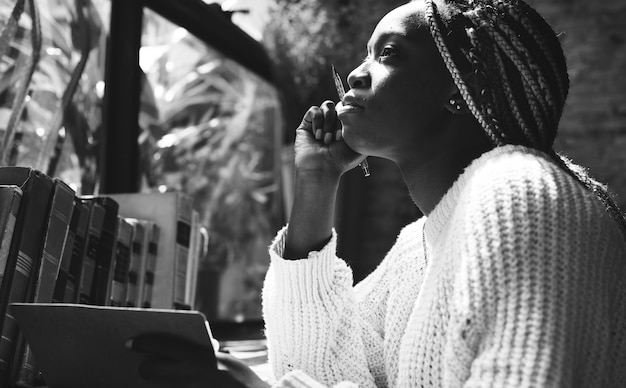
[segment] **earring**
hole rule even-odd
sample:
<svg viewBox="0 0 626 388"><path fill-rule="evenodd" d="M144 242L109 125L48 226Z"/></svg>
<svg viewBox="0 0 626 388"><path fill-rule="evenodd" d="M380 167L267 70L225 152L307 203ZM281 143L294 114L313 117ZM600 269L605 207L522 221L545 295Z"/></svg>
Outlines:
<svg viewBox="0 0 626 388"><path fill-rule="evenodd" d="M460 102L457 101L453 99L450 99L449 102L456 110L461 110L461 106Z"/></svg>

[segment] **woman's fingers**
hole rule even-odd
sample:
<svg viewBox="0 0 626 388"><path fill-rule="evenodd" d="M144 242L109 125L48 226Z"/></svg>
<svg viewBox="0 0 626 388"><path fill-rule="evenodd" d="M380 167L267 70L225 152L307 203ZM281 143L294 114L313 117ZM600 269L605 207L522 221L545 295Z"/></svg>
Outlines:
<svg viewBox="0 0 626 388"><path fill-rule="evenodd" d="M335 108L335 103L329 100L323 102L320 108L321 110L324 122L323 123L323 139L318 139L323 141L324 144L330 144L335 138L335 134L338 127L338 123L337 114Z"/></svg>
<svg viewBox="0 0 626 388"><path fill-rule="evenodd" d="M312 112L312 132L316 140L321 141L323 138L323 134L324 120L323 113L320 107L314 106L309 109L309 112Z"/></svg>
<svg viewBox="0 0 626 388"><path fill-rule="evenodd" d="M315 136L315 134L313 124L313 119L316 113L316 110L320 108L316 107L312 107L307 110L307 111L304 116L299 126L298 125L297 131L299 130L303 130Z"/></svg>
<svg viewBox="0 0 626 388"><path fill-rule="evenodd" d="M337 115L334 102L328 100L323 102L320 106L313 106L309 108L305 114L301 123L296 130L303 130L312 134L315 139L320 142L327 145L331 143L334 140L341 140L341 124L337 117Z"/></svg>

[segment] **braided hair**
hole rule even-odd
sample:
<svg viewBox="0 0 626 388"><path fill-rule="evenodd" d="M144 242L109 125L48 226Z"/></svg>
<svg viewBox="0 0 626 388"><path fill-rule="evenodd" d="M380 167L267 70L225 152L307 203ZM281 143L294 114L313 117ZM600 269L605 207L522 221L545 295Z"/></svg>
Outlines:
<svg viewBox="0 0 626 388"><path fill-rule="evenodd" d="M495 146L507 144L519 144L545 152L566 172L595 194L601 200L610 216L618 223L622 236L626 241L626 216L620 210L608 192L607 187L591 177L585 169L553 150L553 145L569 88L569 82L565 58L557 35L545 20L531 7L521 0L425 0L425 15L431 34L448 70L468 108ZM467 82L469 72L478 90L470 89ZM495 71L499 77L488 77Z"/></svg>

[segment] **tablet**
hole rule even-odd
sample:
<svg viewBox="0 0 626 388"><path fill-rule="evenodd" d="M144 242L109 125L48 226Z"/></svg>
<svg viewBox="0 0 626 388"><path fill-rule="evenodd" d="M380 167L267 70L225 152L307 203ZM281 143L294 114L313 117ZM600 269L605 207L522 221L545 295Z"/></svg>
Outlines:
<svg viewBox="0 0 626 388"><path fill-rule="evenodd" d="M202 346L213 349L212 336L205 316L199 311L168 310L64 304L12 303L10 309L33 352L38 369L42 371L46 384L51 388L152 388L156 387L138 374L138 367L146 356L142 353L134 352L126 347L126 341L140 334L168 334L175 335Z"/></svg>

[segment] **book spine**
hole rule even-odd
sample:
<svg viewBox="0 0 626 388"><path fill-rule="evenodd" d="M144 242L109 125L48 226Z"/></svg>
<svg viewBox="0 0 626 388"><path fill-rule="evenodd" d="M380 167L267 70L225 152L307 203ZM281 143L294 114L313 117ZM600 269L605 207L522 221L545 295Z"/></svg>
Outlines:
<svg viewBox="0 0 626 388"><path fill-rule="evenodd" d="M77 224L80 217L80 211L76 202L76 197L74 197L72 201L72 214L71 216L66 239L55 283L52 298L52 303L61 303L64 301L64 297L67 285L68 277L73 249L75 240Z"/></svg>
<svg viewBox="0 0 626 388"><path fill-rule="evenodd" d="M55 183L47 229L43 245L42 256L37 274L33 279L31 288L33 296L27 296L27 300L36 303L47 303L51 302L59 267L65 244L72 212L75 192L65 183L57 179ZM32 351L25 341L21 341L15 352L16 360L15 364L17 371L14 381L14 386L33 386L37 370L33 356Z"/></svg>
<svg viewBox="0 0 626 388"><path fill-rule="evenodd" d="M179 195L177 199L178 218L176 225L176 243L174 269L175 274L173 292L173 308L178 309L190 309L190 306L186 304L185 295L186 297L187 280L188 264L190 245L192 216L193 212L191 200L188 196Z"/></svg>
<svg viewBox="0 0 626 388"><path fill-rule="evenodd" d="M128 283L128 275L130 267L130 259L132 239L132 225L122 217L118 217L118 227L116 247L116 251L112 274L110 300L109 304L113 306L125 306Z"/></svg>
<svg viewBox="0 0 626 388"><path fill-rule="evenodd" d="M117 202L110 197L100 196L93 199L104 208L105 212L97 251L96 266L91 293L92 303L98 305L105 305L107 302L107 296L110 292L110 277L111 265L115 244L115 236L118 220L118 214L119 206Z"/></svg>
<svg viewBox="0 0 626 388"><path fill-rule="evenodd" d="M0 341L0 383L6 384L11 376L11 365L16 344L19 334L19 329L8 307L10 303L26 301L31 278L34 274L34 268L38 268L41 255L42 246L48 214L53 183L52 179L39 171L23 167L1 167L0 172L0 184L12 184L20 186L24 190L14 231L14 235L20 235L11 245L0 290L1 314L3 318L2 325L2 335Z"/></svg>
<svg viewBox="0 0 626 388"><path fill-rule="evenodd" d="M194 306L191 302L192 295L192 274L195 269L196 258L199 253L198 251L199 247L198 243L200 238L199 234L200 230L200 216L198 211L194 210L193 209L192 213L190 244L188 259L186 281L185 300L185 304L189 306Z"/></svg>
<svg viewBox="0 0 626 388"><path fill-rule="evenodd" d="M158 225L152 222L149 224L148 243L145 264L142 298L142 307L147 308L152 307L152 298L158 249L158 245L160 229Z"/></svg>
<svg viewBox="0 0 626 388"><path fill-rule="evenodd" d="M141 288L143 281L143 268L144 246L145 235L146 233L145 227L139 220L133 219L127 219L133 225L133 238L131 248L131 254L130 267L128 275L128 286L126 298L126 303L127 307L139 307L141 303Z"/></svg>
<svg viewBox="0 0 626 388"><path fill-rule="evenodd" d="M198 279L200 268L200 263L204 258L208 250L208 240L209 238L208 229L200 225L198 228L197 252L194 258L188 275L189 277L188 282L190 283L188 299L187 303L192 309L196 309L196 297L198 285Z"/></svg>
<svg viewBox="0 0 626 388"><path fill-rule="evenodd" d="M18 186L8 185L2 185L0 188L0 284L2 283L7 265L7 260L9 255L9 251L13 237L17 217L22 196L22 191Z"/></svg>
<svg viewBox="0 0 626 388"><path fill-rule="evenodd" d="M93 304L92 286L93 286L97 261L97 256L105 213L104 207L94 201L81 199L90 206L89 215L89 220L84 248L82 256L82 266L78 283L79 295L78 302L85 304Z"/></svg>
<svg viewBox="0 0 626 388"><path fill-rule="evenodd" d="M117 247L119 239L119 231L121 218L118 214L116 217L116 223L114 237L112 255L110 264L110 268L108 272L108 276L106 280L106 286L105 301L101 305L107 306L111 306L112 304L113 281L115 273L115 265L117 257Z"/></svg>
<svg viewBox="0 0 626 388"><path fill-rule="evenodd" d="M41 262L36 280L32 301L36 303L48 303L52 301L53 292L60 266L61 259L63 255L73 210L75 192L66 184L60 180L56 180L46 235L44 242Z"/></svg>
<svg viewBox="0 0 626 388"><path fill-rule="evenodd" d="M194 209L192 213L191 234L186 284L185 304L193 308L195 305L197 281L200 259L205 255L205 246L208 242L208 235L206 229L202 226L200 213Z"/></svg>
<svg viewBox="0 0 626 388"><path fill-rule="evenodd" d="M80 199L75 198L75 211L78 217L75 232L74 242L71 249L70 262L68 268L68 273L64 295L63 302L68 303L76 303L79 299L78 290L83 261L83 253L86 242L87 231L89 222L89 209L87 205L83 203Z"/></svg>

